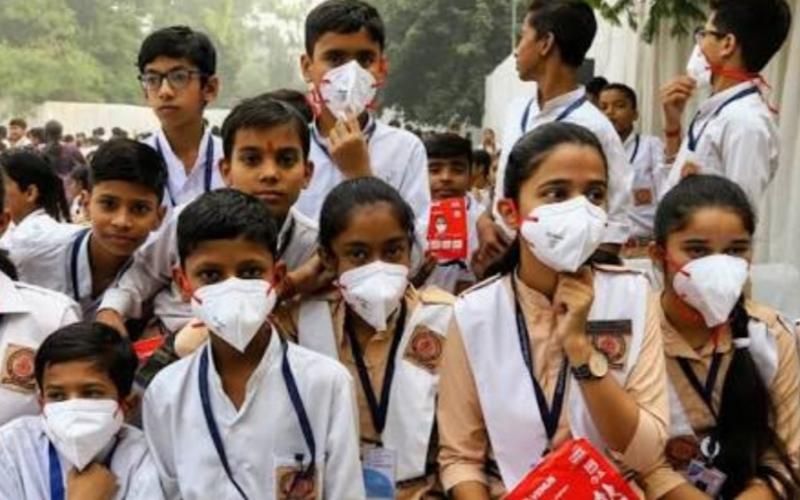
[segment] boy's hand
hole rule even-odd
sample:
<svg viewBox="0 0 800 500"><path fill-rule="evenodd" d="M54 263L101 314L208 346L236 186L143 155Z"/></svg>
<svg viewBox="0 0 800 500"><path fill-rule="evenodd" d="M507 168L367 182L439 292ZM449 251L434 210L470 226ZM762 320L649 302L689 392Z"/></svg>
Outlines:
<svg viewBox="0 0 800 500"><path fill-rule="evenodd" d="M508 249L511 243L504 232L491 218L488 214L482 214L478 219L477 224L478 236L480 244L479 257L478 261L493 262L499 260L505 253Z"/></svg>
<svg viewBox="0 0 800 500"><path fill-rule="evenodd" d="M74 469L70 470L67 476L67 500L110 500L114 498L118 488L117 479L109 469L100 464L92 463L84 470L81 473Z"/></svg>
<svg viewBox="0 0 800 500"><path fill-rule="evenodd" d="M291 284L290 288L283 286L278 290L278 294L281 299L291 299L297 295L304 296L311 295L326 288L332 284L336 276L334 271L326 268L318 255L314 255L311 259L293 271L288 273L286 282Z"/></svg>
<svg viewBox="0 0 800 500"><path fill-rule="evenodd" d="M363 133L359 122L358 115L349 113L345 120L339 120L330 132L328 139L331 155L335 163L344 176L349 179L372 176L370 165L367 141Z"/></svg>
<svg viewBox="0 0 800 500"><path fill-rule="evenodd" d="M96 321L102 323L115 329L124 337L129 337L125 324L124 319L116 310L110 309L101 309L96 315Z"/></svg>
<svg viewBox="0 0 800 500"><path fill-rule="evenodd" d="M681 76L676 78L663 87L661 91L661 98L664 116L664 122L665 130L671 131L680 129L682 124L682 118L688 101L693 95L697 85L694 79L687 76Z"/></svg>

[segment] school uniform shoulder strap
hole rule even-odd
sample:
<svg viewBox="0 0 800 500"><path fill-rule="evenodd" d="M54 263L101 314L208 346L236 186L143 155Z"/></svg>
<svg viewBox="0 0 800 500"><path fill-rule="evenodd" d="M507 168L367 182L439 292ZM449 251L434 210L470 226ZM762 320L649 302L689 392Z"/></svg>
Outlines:
<svg viewBox="0 0 800 500"><path fill-rule="evenodd" d="M765 324L768 328L776 333L783 332L788 334L792 334L795 328L788 320L775 310L767 306L748 299L745 305L747 312L751 318L755 319Z"/></svg>
<svg viewBox="0 0 800 500"><path fill-rule="evenodd" d="M426 305L441 305L452 306L455 302L455 296L436 286L426 286L418 291L419 297L422 303Z"/></svg>

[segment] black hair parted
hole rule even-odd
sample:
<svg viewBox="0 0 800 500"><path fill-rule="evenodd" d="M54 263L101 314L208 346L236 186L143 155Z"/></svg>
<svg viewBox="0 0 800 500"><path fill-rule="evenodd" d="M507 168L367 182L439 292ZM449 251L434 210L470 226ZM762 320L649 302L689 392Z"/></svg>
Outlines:
<svg viewBox="0 0 800 500"><path fill-rule="evenodd" d="M617 91L623 94L625 98L629 101L631 105L633 110L638 110L638 99L636 94L634 90L630 87L624 84L620 83L612 83L605 86L602 90L602 92L609 91Z"/></svg>
<svg viewBox="0 0 800 500"><path fill-rule="evenodd" d="M215 48L208 36L187 26L172 26L155 31L147 36L141 46L138 57L137 65L140 72L144 72L146 66L154 61L159 57L167 57L175 59L185 59L192 63L205 78L216 74L217 57Z"/></svg>
<svg viewBox="0 0 800 500"><path fill-rule="evenodd" d="M90 169L90 184L93 188L98 183L110 181L123 181L141 185L154 193L160 204L164 195L167 179L166 167L162 158L154 149L143 143L129 139L117 138L106 142L100 145L92 157Z"/></svg>
<svg viewBox="0 0 800 500"><path fill-rule="evenodd" d="M346 34L353 34L365 29L372 40L378 44L382 51L385 47L385 27L380 15L376 8L368 3L361 0L326 0L313 9L306 18L305 25L305 41L306 51L309 56L313 56L316 43L327 33Z"/></svg>
<svg viewBox="0 0 800 500"><path fill-rule="evenodd" d="M275 257L277 250L278 230L276 221L264 204L256 197L228 188L205 193L189 204L178 217L177 234L179 255L181 266L201 244L213 240L231 240L241 238L262 245L264 249Z"/></svg>
<svg viewBox="0 0 800 500"><path fill-rule="evenodd" d="M530 3L528 20L530 24L536 31L538 38L552 33L561 57L564 63L574 68L580 67L583 63L586 55L594 40L597 30L597 23L593 9L583 0L534 0Z"/></svg>
<svg viewBox="0 0 800 500"><path fill-rule="evenodd" d="M16 183L22 191L27 190L31 185L35 185L38 191L37 206L45 210L48 215L61 222L70 222L70 216L69 205L67 201L62 180L54 171L47 158L38 153L27 150L14 150L0 156L0 164L5 175Z"/></svg>
<svg viewBox="0 0 800 500"><path fill-rule="evenodd" d="M332 190L325 199L321 211L319 229L319 245L324 251L332 252L332 241L347 229L353 211L357 208L382 203L386 203L390 205L400 225L408 234L411 244L415 239L415 218L413 210L396 189L380 179L373 177L363 177L344 181Z"/></svg>
<svg viewBox="0 0 800 500"><path fill-rule="evenodd" d="M467 160L468 164L471 168L473 157L472 145L470 141L460 135L450 132L442 133L433 134L427 137L424 142L425 147L428 158L447 159L462 157Z"/></svg>
<svg viewBox="0 0 800 500"><path fill-rule="evenodd" d="M221 129L224 155L226 159L231 159L234 151L236 134L241 129L255 129L262 130L289 124L296 130L302 147L303 159L307 161L310 149L310 135L309 124L299 110L290 103L272 97L272 94L264 94L259 96L246 99L237 104L224 121Z"/></svg>
<svg viewBox="0 0 800 500"><path fill-rule="evenodd" d="M131 391L138 362L137 357L130 340L122 335L113 328L98 322L81 322L65 326L57 330L47 337L36 352L35 359L35 377L40 390L43 390L45 370L52 365L79 361L88 361L93 363L97 370L106 373L116 386L120 398L127 397Z"/></svg>

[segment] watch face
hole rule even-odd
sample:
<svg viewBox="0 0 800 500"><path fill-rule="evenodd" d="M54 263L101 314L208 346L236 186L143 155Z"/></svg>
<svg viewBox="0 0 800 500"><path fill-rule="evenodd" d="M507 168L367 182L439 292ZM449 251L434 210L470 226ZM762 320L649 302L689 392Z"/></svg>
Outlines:
<svg viewBox="0 0 800 500"><path fill-rule="evenodd" d="M608 361L605 355L602 353L595 351L590 358L589 363L589 367L593 377L600 378L605 377L608 371Z"/></svg>

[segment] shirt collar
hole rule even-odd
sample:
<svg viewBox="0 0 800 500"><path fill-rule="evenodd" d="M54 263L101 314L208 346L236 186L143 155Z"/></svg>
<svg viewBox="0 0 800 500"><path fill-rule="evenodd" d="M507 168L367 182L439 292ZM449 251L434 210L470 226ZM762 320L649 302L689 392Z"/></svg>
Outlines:
<svg viewBox="0 0 800 500"><path fill-rule="evenodd" d="M160 129L156 135L156 147L160 148L168 164L172 164L176 162L181 165L181 170L183 170L182 163L173 150L169 142L163 129ZM207 160L208 142L213 140L210 127L205 127L204 131L199 144L197 158L193 167L192 173L198 165L204 165ZM216 168L216 165L212 165L212 168Z"/></svg>
<svg viewBox="0 0 800 500"><path fill-rule="evenodd" d="M724 103L729 99L733 97L738 93L755 86L755 84L751 81L746 81L713 95L700 105L699 111L700 115L706 115L714 112Z"/></svg>
<svg viewBox="0 0 800 500"><path fill-rule="evenodd" d="M29 313L33 311L27 301L22 296L17 289L16 285L5 273L0 273L0 314L23 313Z"/></svg>
<svg viewBox="0 0 800 500"><path fill-rule="evenodd" d="M552 309L552 302L542 293L530 287L522 281L517 272L515 270L513 277L517 292L517 298L523 310L527 311L547 309Z"/></svg>
<svg viewBox="0 0 800 500"><path fill-rule="evenodd" d="M278 329L270 323L271 332L268 346L255 370L253 372L247 382L246 387L245 405L247 404L253 391L268 372L270 367L274 366L280 362L282 354L282 343ZM222 383L218 371L215 366L210 337L205 347L207 349L209 361L209 377L211 384L223 393Z"/></svg>
<svg viewBox="0 0 800 500"><path fill-rule="evenodd" d="M670 358L684 358L699 361L703 359L712 357L715 352L726 353L732 349L732 342L730 330L727 328L722 329L716 344L711 339L699 349L693 349L684 338L668 320L665 313L660 306L659 310L665 354Z"/></svg>
<svg viewBox="0 0 800 500"><path fill-rule="evenodd" d="M576 90L563 94L545 102L538 114L543 115L557 114L557 113L562 111L570 105L586 95L584 86L579 86ZM538 103L538 99L534 98L534 103Z"/></svg>
<svg viewBox="0 0 800 500"><path fill-rule="evenodd" d="M632 131L625 140L623 144L623 145L626 150L633 146L639 136L638 132Z"/></svg>

